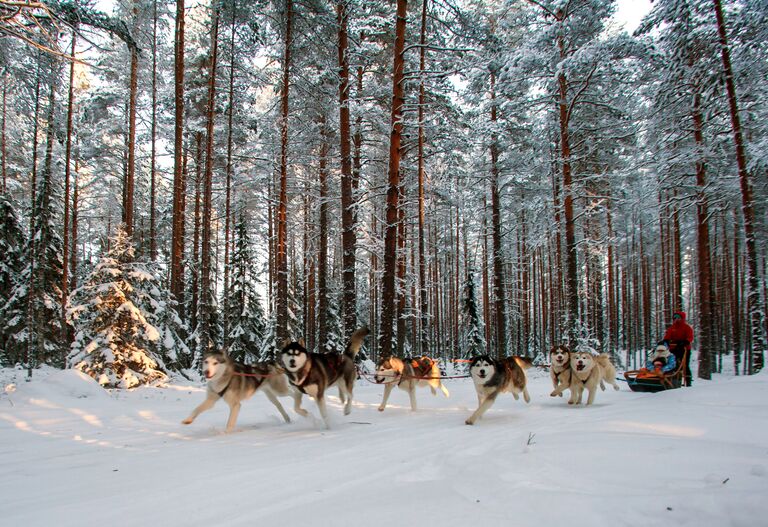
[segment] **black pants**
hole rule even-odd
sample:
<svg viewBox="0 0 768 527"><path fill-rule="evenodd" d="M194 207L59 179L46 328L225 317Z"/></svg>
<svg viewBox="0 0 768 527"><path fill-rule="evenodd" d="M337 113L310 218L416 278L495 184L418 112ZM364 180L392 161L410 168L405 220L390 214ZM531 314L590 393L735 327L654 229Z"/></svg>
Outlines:
<svg viewBox="0 0 768 527"><path fill-rule="evenodd" d="M670 350L675 357L678 364L685 358L684 363L684 386L692 386L692 376L690 368L690 350L687 354L684 346L676 346Z"/></svg>

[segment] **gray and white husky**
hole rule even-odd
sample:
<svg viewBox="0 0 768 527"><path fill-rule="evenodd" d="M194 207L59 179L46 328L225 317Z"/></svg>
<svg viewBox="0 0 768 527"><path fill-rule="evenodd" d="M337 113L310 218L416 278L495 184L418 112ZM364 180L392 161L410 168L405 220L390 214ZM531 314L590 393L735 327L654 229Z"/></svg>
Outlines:
<svg viewBox="0 0 768 527"><path fill-rule="evenodd" d="M287 423L291 419L276 396L291 396L294 400L294 410L300 415L307 416L307 411L301 408L301 393L291 387L286 377L274 362L265 362L252 365L246 365L232 361L228 356L222 353L213 353L206 356L203 366L203 372L207 381L207 391L205 401L195 408L181 424L190 424L203 412L212 408L220 398L228 404L230 411L225 431L230 432L234 429L242 402L258 391L262 391L278 410Z"/></svg>

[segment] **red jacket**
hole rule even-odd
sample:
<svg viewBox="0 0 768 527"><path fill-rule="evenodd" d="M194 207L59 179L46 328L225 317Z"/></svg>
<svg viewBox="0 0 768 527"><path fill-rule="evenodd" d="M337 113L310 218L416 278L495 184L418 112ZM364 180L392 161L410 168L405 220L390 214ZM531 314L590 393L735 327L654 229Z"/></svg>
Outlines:
<svg viewBox="0 0 768 527"><path fill-rule="evenodd" d="M688 346L685 348L689 349L694 337L693 328L686 323L686 312L676 312L675 314L680 315L681 318L675 320L665 333L663 340L667 341L671 343L682 340L688 342Z"/></svg>

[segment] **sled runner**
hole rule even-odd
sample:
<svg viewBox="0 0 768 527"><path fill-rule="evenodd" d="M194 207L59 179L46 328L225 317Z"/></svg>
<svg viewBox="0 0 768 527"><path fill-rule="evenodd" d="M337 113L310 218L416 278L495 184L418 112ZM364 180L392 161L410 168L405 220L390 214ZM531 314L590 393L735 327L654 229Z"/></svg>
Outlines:
<svg viewBox="0 0 768 527"><path fill-rule="evenodd" d="M686 351L681 361L673 371L666 373L660 373L649 370L645 368L637 370L632 370L624 372L624 376L631 390L637 392L657 392L670 389L680 388L683 383L685 362L688 351Z"/></svg>

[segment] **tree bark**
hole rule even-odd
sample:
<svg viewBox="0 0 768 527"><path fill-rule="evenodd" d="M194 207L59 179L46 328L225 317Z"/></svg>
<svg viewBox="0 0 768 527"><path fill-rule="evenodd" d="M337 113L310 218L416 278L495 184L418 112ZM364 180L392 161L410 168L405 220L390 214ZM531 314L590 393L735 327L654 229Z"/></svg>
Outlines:
<svg viewBox="0 0 768 527"><path fill-rule="evenodd" d="M746 153L739 113L738 102L730 56L726 27L721 0L713 0L721 49L721 54L734 141L742 201L748 276L747 285L747 297L751 331L751 355L748 361L750 374L755 373L761 368L764 361L763 354L766 348L765 337L763 331L763 312L760 299L760 287L758 253L756 241L753 189L752 177L748 171Z"/></svg>
<svg viewBox="0 0 768 527"><path fill-rule="evenodd" d="M326 126L326 119L321 117L321 133L322 141L320 149L319 166L320 199L319 208L319 229L318 278L318 345L321 352L326 350L328 346L328 311L329 307L327 279L328 271L328 177L327 158L329 150L329 132Z"/></svg>
<svg viewBox="0 0 768 527"><path fill-rule="evenodd" d="M150 178L150 230L149 234L150 242L150 258L153 262L157 260L157 256L156 195L156 148L157 126L157 25L158 21L157 4L157 0L153 0L152 52L152 69L151 92L152 105L151 128Z"/></svg>
<svg viewBox="0 0 768 527"><path fill-rule="evenodd" d="M292 33L293 0L285 0L285 14L286 18L281 96L281 145L280 168L280 184L279 199L277 207L277 219L276 276L277 285L276 304L276 335L279 343L289 337L288 326L287 226L288 139L289 95Z"/></svg>
<svg viewBox="0 0 768 527"><path fill-rule="evenodd" d="M206 137L205 170L203 189L203 217L202 222L201 269L201 309L200 326L201 348L205 352L212 348L214 344L212 322L214 314L213 284L211 275L212 249L212 190L213 166L215 161L213 149L214 141L214 136L216 89L216 73L218 58L218 41L219 7L216 0L212 1L212 9L211 50L209 60L209 71L206 116Z"/></svg>
<svg viewBox="0 0 768 527"><path fill-rule="evenodd" d="M425 193L424 189L425 179L425 168L424 151L425 137L424 122L425 88L424 82L426 53L426 23L428 0L422 0L420 43L420 64L419 69L420 73L418 119L418 247L419 261L418 266L419 280L420 332L418 336L419 342L419 348L423 354L428 350L428 336L427 332L428 322L428 311L426 277L426 259L424 233L425 215Z"/></svg>
<svg viewBox="0 0 768 527"><path fill-rule="evenodd" d="M560 134L560 147L562 163L564 216L565 222L565 253L566 275L568 335L571 346L575 346L578 342L577 325L579 317L578 276L575 231L573 192L572 184L571 149L569 133L569 127L570 115L567 97L568 85L565 73L561 70L558 76L558 99ZM557 43L560 54L560 61L565 60L566 56L565 44L563 34L558 34ZM558 10L558 20L563 24L564 18L562 12Z"/></svg>
<svg viewBox="0 0 768 527"><path fill-rule="evenodd" d="M129 87L128 116L128 129L127 162L126 180L124 184L123 221L125 228L126 234L129 238L133 236L134 212L135 161L136 137L136 113L138 82L138 50L135 48L131 48L130 76Z"/></svg>
<svg viewBox="0 0 768 527"><path fill-rule="evenodd" d="M356 281L355 277L356 259L356 240L354 210L352 157L351 150L350 100L349 93L349 65L347 28L348 24L347 0L338 0L337 5L339 86L339 104L341 171L342 268L343 312L345 339L349 337L356 328Z"/></svg>
<svg viewBox="0 0 768 527"><path fill-rule="evenodd" d="M68 297L69 277L68 268L69 259L70 211L70 203L69 198L70 192L72 146L74 103L74 73L76 45L77 39L75 31L73 29L71 46L68 90L66 136L65 149L64 203L63 234L63 253L62 257L63 265L61 292L61 315L62 335L68 335L66 317L66 309Z"/></svg>
<svg viewBox="0 0 768 527"><path fill-rule="evenodd" d="M395 277L397 270L397 231L400 176L400 150L403 127L402 119L404 99L404 55L407 8L407 0L397 0L395 45L393 55L393 88L392 97L390 143L389 155L385 242L384 251L384 267L382 297L382 308L380 330L380 353L382 357L391 355L392 349L396 291L395 284Z"/></svg>
<svg viewBox="0 0 768 527"><path fill-rule="evenodd" d="M492 243L493 249L493 298L495 314L495 355L500 358L506 356L506 324L505 291L503 265L502 244L499 178L498 158L499 153L498 139L494 131L491 140L490 150L491 160L491 178L490 182ZM493 126L498 121L495 88L495 75L492 71L490 79L491 113L490 118Z"/></svg>
<svg viewBox="0 0 768 527"><path fill-rule="evenodd" d="M174 167L173 190L172 230L171 253L171 291L180 306L183 306L184 296L184 269L183 265L184 247L185 186L183 165L184 161L183 144L184 122L184 90L185 6L184 0L176 0L175 40L174 45L175 60L174 65L174 94L175 108L174 131Z"/></svg>

